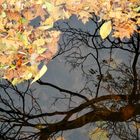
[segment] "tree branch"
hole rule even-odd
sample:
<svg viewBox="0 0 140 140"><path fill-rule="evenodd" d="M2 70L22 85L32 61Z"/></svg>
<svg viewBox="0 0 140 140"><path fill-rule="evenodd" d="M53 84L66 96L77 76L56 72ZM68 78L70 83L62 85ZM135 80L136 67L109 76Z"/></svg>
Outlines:
<svg viewBox="0 0 140 140"><path fill-rule="evenodd" d="M128 105L124 107L120 108L121 109L117 112L114 112L105 108L101 108L97 110L89 112L81 116L80 117L70 121L62 121L57 123L51 124L49 124L46 128L42 129L40 135L40 139L38 140L45 140L49 138L53 133L56 133L60 131L66 130L73 129L81 127L86 124L93 122L100 121L104 121L121 122L126 121L133 117L137 115L140 115L140 104L135 104L137 105Z"/></svg>

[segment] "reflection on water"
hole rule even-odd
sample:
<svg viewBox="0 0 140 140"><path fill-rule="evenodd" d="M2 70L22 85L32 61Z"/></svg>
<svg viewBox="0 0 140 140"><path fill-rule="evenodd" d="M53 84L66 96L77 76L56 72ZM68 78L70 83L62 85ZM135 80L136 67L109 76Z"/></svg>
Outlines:
<svg viewBox="0 0 140 140"><path fill-rule="evenodd" d="M105 40L101 40L99 36L96 23L92 20L90 24L93 25L92 33L87 30L91 30L91 26L86 28L82 29L82 24L75 25L75 28L71 27L71 24L78 23L74 17L74 21L70 22L56 24L56 28L62 31L62 35L59 44L59 51L56 57L48 64L48 71L42 79L32 85L28 82L22 84L14 88L8 81L1 83L0 104L0 137L3 139L22 139L23 137L26 139L43 140L63 134L67 140L86 140L87 136L85 138L83 134L88 134L88 131L92 132L98 128L107 132L109 139L138 140L139 138L140 106L139 102L140 94L139 95L140 87L140 78L139 71L140 67L139 54L140 54L139 47L140 36L136 34L129 40L124 40L114 39L110 37ZM79 127L81 129L74 130Z"/></svg>

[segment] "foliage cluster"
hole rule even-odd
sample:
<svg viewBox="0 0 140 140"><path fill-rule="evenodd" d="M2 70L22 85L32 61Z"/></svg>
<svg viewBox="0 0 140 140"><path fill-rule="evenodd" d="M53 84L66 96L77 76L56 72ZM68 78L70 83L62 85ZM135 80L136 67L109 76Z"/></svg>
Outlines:
<svg viewBox="0 0 140 140"><path fill-rule="evenodd" d="M29 0L31 1L23 0L0 0L0 25L1 23L0 32L0 67L1 77L11 81L14 85L28 79L34 78L33 82L39 79L47 70L46 65L51 58L57 53L57 44L59 39L60 33L52 28L54 23L58 20L68 18L74 14L84 23L88 22L93 13L98 16L99 16L100 20L99 21L105 20L106 22L101 26L100 30L100 34L103 40L111 33L113 29L113 36L121 39L125 38L130 38L134 31L139 32L138 28L140 25L140 0ZM40 20L39 26L35 27L31 24L38 17ZM39 72L38 65L42 62L45 64Z"/></svg>

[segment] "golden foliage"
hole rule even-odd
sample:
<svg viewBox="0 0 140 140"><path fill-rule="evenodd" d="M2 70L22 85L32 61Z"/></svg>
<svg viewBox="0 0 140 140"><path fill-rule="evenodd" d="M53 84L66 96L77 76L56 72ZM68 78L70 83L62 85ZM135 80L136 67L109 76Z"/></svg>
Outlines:
<svg viewBox="0 0 140 140"><path fill-rule="evenodd" d="M137 26L140 26L140 0L33 0L29 1L25 0L1 0L0 3L0 40L0 71L2 71L1 78L5 78L11 81L15 84L28 79L35 78L37 72L39 73L38 65L43 61L46 65L51 58L56 54L57 50L57 46L59 38L60 32L52 30L53 24L56 20L68 18L73 14L77 15L78 18L82 20L85 25L86 21L87 23L93 12L102 19L106 21L100 30L101 39L105 39L110 33L113 29L113 36L121 39L126 38L130 38L134 31L139 32L137 30ZM30 24L33 19L38 18L36 17L41 17L40 26L38 27L34 27ZM43 73L39 74L39 78L44 74L44 70Z"/></svg>

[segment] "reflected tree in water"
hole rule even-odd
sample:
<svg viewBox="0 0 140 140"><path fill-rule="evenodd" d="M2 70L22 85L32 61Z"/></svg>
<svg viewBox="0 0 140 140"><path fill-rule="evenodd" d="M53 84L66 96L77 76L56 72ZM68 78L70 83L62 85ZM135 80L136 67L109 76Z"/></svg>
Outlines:
<svg viewBox="0 0 140 140"><path fill-rule="evenodd" d="M59 51L54 60L58 57L62 56L66 64L71 66L71 73L74 71L81 73L83 82L82 88L77 90L70 90L63 87L63 88L56 84L41 80L37 81L38 86L43 87L50 87L58 93L58 95L52 103L54 106L58 103L64 106L61 110L56 108L55 111L44 112L40 104L42 99L36 97L28 81L25 85L25 89L19 86L13 86L7 81L1 82L0 86L1 90L0 97L0 136L2 140L40 140L55 139L57 134L63 135L63 132L81 127L90 123L94 127L96 126L96 122L105 122L99 124L98 127L108 131L108 136L111 140L115 135L118 139L127 140L139 140L140 116L140 63L139 55L140 53L140 35L136 33L129 39L120 40L120 39L109 36L106 40L102 40L99 35L99 29L103 23L98 23L96 17L93 17L90 22L95 26L92 32L72 27L68 22L63 22L64 26L62 26L58 23L54 26L62 32L61 39L59 45Z"/></svg>

